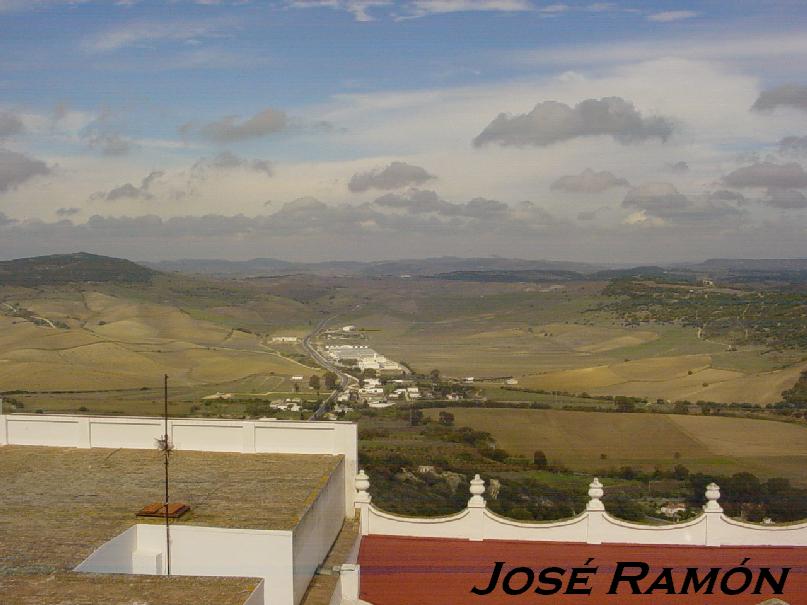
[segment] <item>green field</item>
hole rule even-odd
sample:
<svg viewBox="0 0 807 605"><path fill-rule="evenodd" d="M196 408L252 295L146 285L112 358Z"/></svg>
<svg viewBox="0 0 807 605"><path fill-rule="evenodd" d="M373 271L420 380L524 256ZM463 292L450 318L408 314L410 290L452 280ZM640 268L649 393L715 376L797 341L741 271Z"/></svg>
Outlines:
<svg viewBox="0 0 807 605"><path fill-rule="evenodd" d="M551 463L563 465L571 469L593 473L600 469L628 465L649 470L657 466L667 469L681 463L693 471L727 474L748 471L763 477L784 476L799 484L807 485L807 427L771 421L747 419L659 414L625 414L548 410L451 408L457 426L466 426L491 433L500 447L515 455L531 457L534 451L543 449ZM428 417L437 418L440 409L424 410Z"/></svg>

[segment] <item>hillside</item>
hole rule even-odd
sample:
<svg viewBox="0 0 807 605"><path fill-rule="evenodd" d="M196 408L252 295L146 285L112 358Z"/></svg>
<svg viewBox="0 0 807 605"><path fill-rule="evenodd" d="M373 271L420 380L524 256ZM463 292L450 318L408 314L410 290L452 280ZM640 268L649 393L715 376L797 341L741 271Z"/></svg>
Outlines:
<svg viewBox="0 0 807 605"><path fill-rule="evenodd" d="M131 283L148 283L158 274L158 272L126 260L80 252L72 254L64 254L0 261L0 286L14 286L29 287L75 283L101 283L108 282Z"/></svg>

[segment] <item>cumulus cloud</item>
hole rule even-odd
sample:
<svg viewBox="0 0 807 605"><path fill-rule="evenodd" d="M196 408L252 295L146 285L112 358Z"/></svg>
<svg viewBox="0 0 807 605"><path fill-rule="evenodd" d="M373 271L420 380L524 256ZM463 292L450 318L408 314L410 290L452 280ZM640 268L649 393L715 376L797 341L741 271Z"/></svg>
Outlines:
<svg viewBox="0 0 807 605"><path fill-rule="evenodd" d="M413 215L432 214L443 217L461 217L479 219L493 219L504 216L510 213L510 206L501 202L478 197L464 203L451 203L440 198L436 192L412 189L403 194L388 194L374 200L374 206L403 211Z"/></svg>
<svg viewBox="0 0 807 605"><path fill-rule="evenodd" d="M779 147L779 152L786 155L799 155L807 153L807 136L788 136L780 140L778 145Z"/></svg>
<svg viewBox="0 0 807 605"><path fill-rule="evenodd" d="M196 176L202 176L210 170L216 170L221 171L235 169L241 169L254 171L263 173L268 176L272 176L274 170L271 161L260 159L247 159L227 151L218 154L212 157L201 158L192 167L192 173Z"/></svg>
<svg viewBox="0 0 807 605"><path fill-rule="evenodd" d="M762 203L769 206L781 209L802 209L807 208L807 197L799 191L794 189L776 188L771 188L767 190L767 195L763 198Z"/></svg>
<svg viewBox="0 0 807 605"><path fill-rule="evenodd" d="M51 169L42 161L14 151L0 149L0 193L2 193L16 188L25 182L37 176L43 176L51 173Z"/></svg>
<svg viewBox="0 0 807 605"><path fill-rule="evenodd" d="M630 185L626 179L619 177L608 171L596 172L588 168L578 175L568 175L560 177L551 184L551 189L576 193L599 193L615 187L626 187Z"/></svg>
<svg viewBox="0 0 807 605"><path fill-rule="evenodd" d="M285 112L271 108L267 108L245 120L239 120L237 116L227 116L215 121L200 125L196 125L190 122L180 126L180 133L184 135L195 132L202 137L217 143L229 143L256 138L260 138L286 130L288 126L288 119Z"/></svg>
<svg viewBox="0 0 807 605"><path fill-rule="evenodd" d="M142 200L147 201L155 198L151 191L151 187L155 181L165 175L164 171L152 171L142 179L140 186L136 186L131 183L126 183L120 186L116 187L105 193L101 192L93 195L91 199L103 199L110 202L122 200Z"/></svg>
<svg viewBox="0 0 807 605"><path fill-rule="evenodd" d="M68 217L73 216L80 213L82 209L75 207L62 207L56 210L56 214L61 217Z"/></svg>
<svg viewBox="0 0 807 605"><path fill-rule="evenodd" d="M723 182L730 187L745 188L778 188L783 189L807 187L807 174L800 164L793 162L785 164L778 164L770 162L757 162L751 165L742 167L723 177Z"/></svg>
<svg viewBox="0 0 807 605"><path fill-rule="evenodd" d="M512 206L497 200L477 197L465 202L450 202L443 199L434 191L422 190L413 188L404 193L390 193L376 199L370 206L375 210L391 210L397 213L376 221L380 224L390 224L395 216L417 217L422 224L429 224L432 231L437 225L454 229L477 229L504 230L511 229L517 231L527 230L547 225L557 224L561 222L544 209L528 201L520 202ZM416 223L406 222L411 226Z"/></svg>
<svg viewBox="0 0 807 605"><path fill-rule="evenodd" d="M351 192L363 192L370 189L391 190L415 185L419 185L436 177L428 172L422 167L398 161L394 161L386 167L378 168L365 172L354 174L347 186Z"/></svg>
<svg viewBox="0 0 807 605"><path fill-rule="evenodd" d="M600 99L586 99L573 107L556 101L547 101L537 104L531 112L514 116L501 113L472 141L478 147L491 143L497 143L504 146L544 146L578 137L599 136L610 136L623 144L633 143L655 138L665 141L673 134L674 124L669 118L658 116L643 117L633 103L620 97L609 97Z"/></svg>
<svg viewBox="0 0 807 605"><path fill-rule="evenodd" d="M24 126L21 120L15 113L0 111L0 139L20 134L24 132Z"/></svg>
<svg viewBox="0 0 807 605"><path fill-rule="evenodd" d="M743 216L744 212L734 200L727 200L719 195L686 196L682 194L670 183L647 183L629 190L622 203L623 208L635 210L625 221L630 224L669 225L703 225L709 223L723 224L725 221L736 220Z"/></svg>
<svg viewBox="0 0 807 605"><path fill-rule="evenodd" d="M751 109L758 112L770 112L780 107L787 107L807 111L807 86L791 84L787 84L767 90L763 91L752 106Z"/></svg>

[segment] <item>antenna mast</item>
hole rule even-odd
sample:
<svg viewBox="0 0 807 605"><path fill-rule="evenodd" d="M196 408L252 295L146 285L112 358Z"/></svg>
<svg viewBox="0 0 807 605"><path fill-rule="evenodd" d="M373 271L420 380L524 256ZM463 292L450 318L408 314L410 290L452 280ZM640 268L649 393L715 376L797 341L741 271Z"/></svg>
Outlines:
<svg viewBox="0 0 807 605"><path fill-rule="evenodd" d="M170 536L169 511L169 461L172 445L169 440L168 423L168 375L164 374L164 434L162 439L158 440L158 445L164 455L164 467L165 471L164 482L164 514L166 538L166 565L167 575L171 576Z"/></svg>

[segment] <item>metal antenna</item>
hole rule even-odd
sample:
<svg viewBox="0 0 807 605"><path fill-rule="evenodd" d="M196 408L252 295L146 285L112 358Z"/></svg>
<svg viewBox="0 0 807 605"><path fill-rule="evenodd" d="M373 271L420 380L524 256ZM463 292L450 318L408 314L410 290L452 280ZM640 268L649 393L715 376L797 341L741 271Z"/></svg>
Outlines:
<svg viewBox="0 0 807 605"><path fill-rule="evenodd" d="M169 459L171 451L174 448L170 442L168 428L168 374L164 375L164 434L162 438L158 440L158 448L164 453L164 467L165 471L164 482L164 512L166 539L167 575L171 576L170 536L169 511Z"/></svg>

